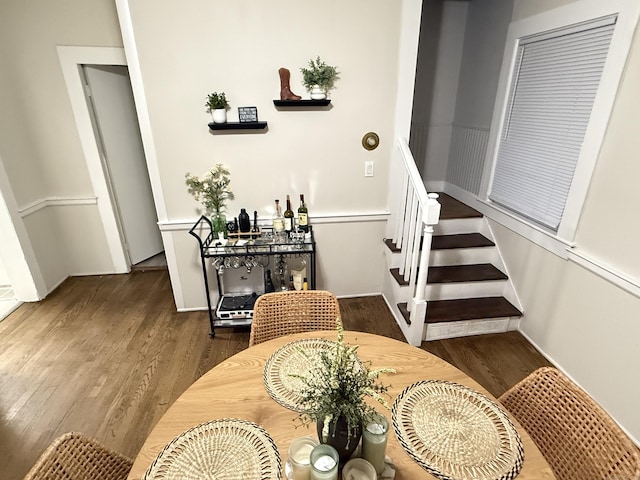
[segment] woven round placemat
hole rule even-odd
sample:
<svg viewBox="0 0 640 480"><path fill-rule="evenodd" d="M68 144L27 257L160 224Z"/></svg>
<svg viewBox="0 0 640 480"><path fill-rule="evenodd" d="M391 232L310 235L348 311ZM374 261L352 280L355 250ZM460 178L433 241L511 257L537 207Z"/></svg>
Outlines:
<svg viewBox="0 0 640 480"><path fill-rule="evenodd" d="M265 364L263 378L265 387L270 396L281 405L296 412L302 412L299 393L305 384L293 375L303 375L308 373L309 369L316 364L316 360L321 351L330 349L336 343L325 339L301 339L284 345L274 352Z"/></svg>
<svg viewBox="0 0 640 480"><path fill-rule="evenodd" d="M522 444L518 433L506 414L496 403L480 393L458 384L444 381L433 380L417 382L405 388L396 399L392 408L392 420L396 435L405 451L428 472L442 480L506 480L515 478L522 466L524 455Z"/></svg>
<svg viewBox="0 0 640 480"><path fill-rule="evenodd" d="M167 444L153 462L143 477L144 480L185 480L220 479L231 480L258 479L262 480L273 479L281 479L281 460L275 444L269 434L257 424L239 419L228 418L215 420L198 425L186 431Z"/></svg>

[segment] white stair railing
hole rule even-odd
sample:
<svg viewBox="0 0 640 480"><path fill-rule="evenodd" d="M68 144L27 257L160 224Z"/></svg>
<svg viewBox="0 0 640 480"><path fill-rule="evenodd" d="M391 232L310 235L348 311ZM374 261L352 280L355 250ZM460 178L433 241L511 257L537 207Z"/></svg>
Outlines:
<svg viewBox="0 0 640 480"><path fill-rule="evenodd" d="M396 172L397 184L392 189L395 200L392 207L391 220L393 227L393 241L401 251L400 273L409 286L411 297L407 304L410 315L410 325L402 321L400 325L409 344L419 346L423 338L427 306L425 295L431 245L434 227L439 221L441 205L437 200L438 195L434 193L428 194L425 187L406 139L399 138L394 149L393 168L400 168L400 172Z"/></svg>

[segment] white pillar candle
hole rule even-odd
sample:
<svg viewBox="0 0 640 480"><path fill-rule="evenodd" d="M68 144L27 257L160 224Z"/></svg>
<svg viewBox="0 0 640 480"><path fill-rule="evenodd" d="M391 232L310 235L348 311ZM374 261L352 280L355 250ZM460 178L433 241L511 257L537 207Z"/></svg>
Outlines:
<svg viewBox="0 0 640 480"><path fill-rule="evenodd" d="M338 467L339 457L337 451L329 445L325 444L322 444L315 447L311 453L310 458L312 468L311 471L311 480L337 480L338 476Z"/></svg>
<svg viewBox="0 0 640 480"><path fill-rule="evenodd" d="M351 458L344 466L342 472L342 480L377 480L377 475L374 467L369 462L362 458Z"/></svg>
<svg viewBox="0 0 640 480"><path fill-rule="evenodd" d="M377 474L381 474L385 467L385 456L388 434L388 430L389 426L388 421L383 415L377 414L364 426L362 438L362 457L374 466Z"/></svg>
<svg viewBox="0 0 640 480"><path fill-rule="evenodd" d="M309 437L303 437L294 439L289 448L289 462L293 475L293 480L311 480L311 466L310 455L313 449L317 445L317 441Z"/></svg>

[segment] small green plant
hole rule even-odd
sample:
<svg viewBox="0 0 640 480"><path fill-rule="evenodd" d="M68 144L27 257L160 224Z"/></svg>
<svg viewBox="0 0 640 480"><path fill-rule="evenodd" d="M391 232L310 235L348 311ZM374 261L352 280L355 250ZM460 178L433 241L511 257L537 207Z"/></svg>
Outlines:
<svg viewBox="0 0 640 480"><path fill-rule="evenodd" d="M310 60L308 64L309 68L302 68L300 69L303 76L303 83L308 92L310 92L316 84L326 93L333 88L339 73L337 67L328 65L318 57L314 60Z"/></svg>
<svg viewBox="0 0 640 480"><path fill-rule="evenodd" d="M214 109L225 109L225 110L229 109L229 103L226 97L224 92L216 93L218 92L213 92L207 96L207 100L205 104L207 108L207 113L211 113Z"/></svg>

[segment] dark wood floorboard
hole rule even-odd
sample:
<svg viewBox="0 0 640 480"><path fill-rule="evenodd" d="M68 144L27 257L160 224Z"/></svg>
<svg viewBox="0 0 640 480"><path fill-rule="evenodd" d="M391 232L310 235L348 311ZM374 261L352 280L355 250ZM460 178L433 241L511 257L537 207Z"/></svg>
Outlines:
<svg viewBox="0 0 640 480"><path fill-rule="evenodd" d="M0 479L20 480L49 443L57 436L68 431L81 431L134 458L148 433L166 410L185 389L204 373L223 360L248 347L249 330L218 329L215 339L209 338L207 312L176 313L167 270L120 275L70 278L43 301L24 304L0 323ZM496 395L547 361L516 333L423 343L422 347L459 367ZM381 296L340 299L344 325L347 329L371 332L399 339L404 338Z"/></svg>

